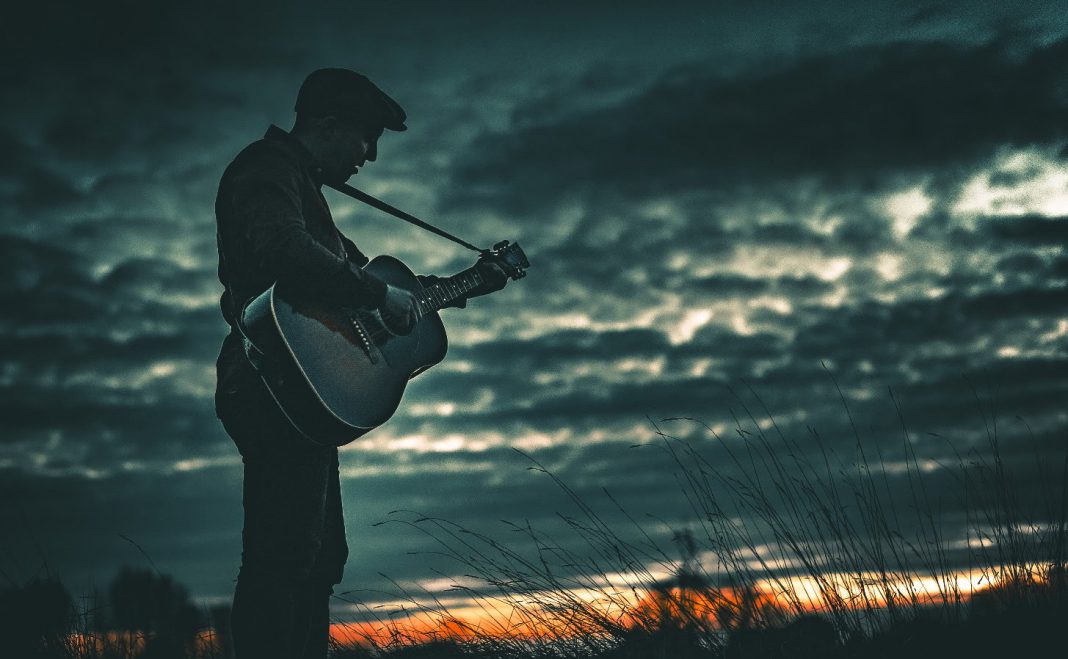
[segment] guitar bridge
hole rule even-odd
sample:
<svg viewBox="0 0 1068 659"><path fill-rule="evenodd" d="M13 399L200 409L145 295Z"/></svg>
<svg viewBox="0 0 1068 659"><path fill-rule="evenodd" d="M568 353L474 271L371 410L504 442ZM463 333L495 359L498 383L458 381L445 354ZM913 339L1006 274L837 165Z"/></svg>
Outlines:
<svg viewBox="0 0 1068 659"><path fill-rule="evenodd" d="M349 321L357 338L372 364L378 363L373 350L373 343L368 335L366 329L356 316L350 316Z"/></svg>

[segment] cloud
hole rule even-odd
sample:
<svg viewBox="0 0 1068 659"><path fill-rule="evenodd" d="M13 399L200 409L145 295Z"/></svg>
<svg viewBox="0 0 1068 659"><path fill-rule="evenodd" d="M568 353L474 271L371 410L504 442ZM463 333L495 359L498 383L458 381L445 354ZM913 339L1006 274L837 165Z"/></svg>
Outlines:
<svg viewBox="0 0 1068 659"><path fill-rule="evenodd" d="M214 383L211 366L224 325L218 316L216 286L198 272L163 259L127 259L98 278L90 272L87 260L63 245L0 234L0 298L9 310L0 324L3 403L0 415L5 419L0 458L7 464L34 465L44 473L64 473L86 469L109 472L125 460L168 461L184 454L216 451L223 436L212 411L211 392Z"/></svg>
<svg viewBox="0 0 1068 659"><path fill-rule="evenodd" d="M8 208L4 209L6 214L16 211L21 213L32 212L44 207L66 204L82 198L81 192L74 187L70 181L42 162L37 152L29 147L23 140L0 128L0 198Z"/></svg>
<svg viewBox="0 0 1068 659"><path fill-rule="evenodd" d="M851 309L823 310L813 322L799 329L792 346L795 355L815 357L894 353L906 359L927 343L944 342L962 348L986 337L998 336L998 329L1018 329L1020 323L1026 323L1032 319L1055 319L1068 311L1063 287L1045 287L1038 286L1015 290L987 290L971 294L955 290L943 296L929 299L910 299L895 303L864 302Z"/></svg>
<svg viewBox="0 0 1068 659"><path fill-rule="evenodd" d="M472 143L456 168L450 203L480 200L512 206L535 206L573 194L605 193L630 198L692 190L749 190L779 181L812 178L833 186L861 189L899 175L946 171L987 158L1000 147L1058 143L1068 134L1068 106L1062 93L1068 60L1068 41L1059 41L1021 53L1007 39L976 46L931 42L901 42L859 47L780 63L779 67L745 72L734 77L709 76L697 65L674 71L644 91L605 109L550 114L548 122L487 133Z"/></svg>
<svg viewBox="0 0 1068 659"><path fill-rule="evenodd" d="M1051 218L1040 216L1026 216L1022 217L991 218L983 222L982 227L991 240L1004 240L1031 246L1048 245L1068 245L1068 218Z"/></svg>
<svg viewBox="0 0 1068 659"><path fill-rule="evenodd" d="M1068 46L1057 38L1002 36L983 44L943 12L912 18L925 34L949 34L945 43L862 33L849 21L822 31L806 11L763 26L766 45L736 17L715 26L734 46L722 49L701 24L686 24L693 41L678 40L677 22L639 45L625 43L633 24L619 12L597 42L565 42L543 8L543 34L496 7L519 31L467 38L451 9L411 8L411 25L396 14L338 5L328 27L315 12L125 5L76 8L47 22L50 34L15 34L11 100L0 142L0 299L8 311L0 321L0 483L13 485L54 546L66 546L56 564L108 577L118 555L111 530L126 529L200 594L228 595L239 551L241 461L212 412L213 360L226 328L219 313L211 201L227 160L271 122L288 120L295 86L307 71L324 64L365 65L412 109L412 131L384 145L383 158L358 183L417 214L438 201L464 236L520 237L534 264L529 278L444 316L453 341L446 362L414 380L396 417L342 454L344 490L355 558L346 578L353 587L386 586L376 572L416 575L428 564L396 550L432 551L426 537L370 526L396 507L418 509L485 529L522 516L541 526L568 503L508 447L522 447L592 500L607 486L633 511L681 522L689 516L663 450L627 447L656 439L646 416L701 416L723 439L713 442L701 428L671 428L722 465L759 435L735 433L735 418L772 416L803 458L816 451L812 428L840 455L851 456L855 439L835 386L840 385L864 439L888 455L901 441L896 412L885 391L892 386L911 425L972 447L986 436L966 374L1004 386L1003 408L1024 415L1039 433L1062 430L1065 255L1061 205L1065 111L1062 79ZM363 246L445 269L470 263L428 237L367 220L364 209L331 197L340 226ZM920 434L916 449L927 459L953 460L951 448ZM1025 465L1024 430L1007 431L1004 456ZM893 473L886 487L903 497L907 484Z"/></svg>

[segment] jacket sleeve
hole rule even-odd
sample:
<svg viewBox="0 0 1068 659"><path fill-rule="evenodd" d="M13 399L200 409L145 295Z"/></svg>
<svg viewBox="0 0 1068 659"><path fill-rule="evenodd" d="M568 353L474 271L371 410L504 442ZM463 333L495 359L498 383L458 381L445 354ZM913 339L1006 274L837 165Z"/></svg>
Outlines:
<svg viewBox="0 0 1068 659"><path fill-rule="evenodd" d="M244 230L250 252L258 267L277 281L302 292L322 297L338 303L347 303L369 308L379 307L387 291L385 282L364 271L352 261L340 258L315 240L307 229L303 217L298 174L283 161L268 163L237 178L233 187L232 204Z"/></svg>
<svg viewBox="0 0 1068 659"><path fill-rule="evenodd" d="M339 231L338 234L341 239L345 249L346 255L349 261L353 262L356 266L362 268L371 260L361 252L353 241Z"/></svg>

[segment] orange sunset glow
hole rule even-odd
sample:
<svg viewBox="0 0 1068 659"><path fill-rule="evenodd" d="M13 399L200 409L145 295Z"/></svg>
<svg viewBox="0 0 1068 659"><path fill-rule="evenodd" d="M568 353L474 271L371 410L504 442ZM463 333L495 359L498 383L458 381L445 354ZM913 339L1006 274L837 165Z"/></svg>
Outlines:
<svg viewBox="0 0 1068 659"><path fill-rule="evenodd" d="M417 600L383 606L381 610L396 613L421 605L428 608L414 614L386 616L381 620L331 624L331 638L340 645L391 647L397 644L415 644L441 640L466 641L481 639L559 639L581 635L598 636L625 629L653 630L665 627L696 627L726 632L733 629L779 624L796 615L871 606L884 609L890 604L915 603L921 606L962 605L981 595L993 594L1018 586L1043 584L1049 580L1036 565L1025 569L964 570L937 576L898 573L824 574L817 577L797 576L758 581L752 588L707 587L688 579L691 585L679 586L676 579L650 590L572 591L577 610L565 612L528 603L457 600L445 610L430 608L434 602Z"/></svg>

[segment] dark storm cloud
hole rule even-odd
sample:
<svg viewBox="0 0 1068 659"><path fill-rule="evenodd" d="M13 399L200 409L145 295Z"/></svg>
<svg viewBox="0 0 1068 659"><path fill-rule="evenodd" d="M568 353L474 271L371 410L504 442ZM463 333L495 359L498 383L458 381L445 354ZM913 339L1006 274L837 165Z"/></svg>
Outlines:
<svg viewBox="0 0 1068 659"><path fill-rule="evenodd" d="M525 340L499 340L452 348L452 359L477 360L484 365L474 372L430 372L413 382L407 395L414 400L446 400L462 406L474 403L484 389L495 393L497 401L484 410L465 410L462 415L433 418L437 431L474 433L501 428L595 428L599 425L631 426L646 415L663 416L710 408L727 392L726 384L738 378L751 376L754 365L762 359L777 359L786 346L780 337L765 333L744 336L716 327L699 329L692 341L672 346L661 331L635 329L619 331L564 330ZM662 375L652 382L636 382L615 370L619 361L640 363L659 357L666 359ZM567 385L560 381L536 382L537 374L555 375L569 381L568 372L581 364L588 364L593 377L578 377L579 386ZM687 371L694 358L716 359L716 370L708 377L687 377ZM390 422L394 432L415 431L425 419L402 416Z"/></svg>
<svg viewBox="0 0 1068 659"><path fill-rule="evenodd" d="M1030 252L1019 252L999 259L996 268L997 272L1007 275L1015 275L1033 284L1042 272L1047 271L1046 260L1041 257Z"/></svg>
<svg viewBox="0 0 1068 659"><path fill-rule="evenodd" d="M661 354L668 348L667 340L659 330L639 328L615 331L598 331L579 329L550 332L529 340L503 339L458 348L458 352L468 357L478 356L491 363L504 364L507 359L507 368L515 368L517 359L523 368L533 367L537 361L546 357L553 360L568 361L578 358L597 359L612 359L631 356L646 357Z"/></svg>
<svg viewBox="0 0 1068 659"><path fill-rule="evenodd" d="M624 413L630 415L648 410L660 414L681 414L710 405L722 392L722 382L712 378L683 378L673 381L658 381L646 383L626 383L601 387L597 390L576 389L521 405L503 405L485 415L492 421L505 421L520 419L533 423L540 419L550 422L559 419L568 419L578 416L606 418L617 417Z"/></svg>
<svg viewBox="0 0 1068 659"><path fill-rule="evenodd" d="M209 341L222 325L211 302L217 292L204 275L165 260L133 258L122 262L97 281L82 267L78 256L64 249L11 236L0 236L0 256L7 255L4 261L4 283L0 285L0 298L9 301L10 309L4 320L8 336L2 349L4 357L13 362L42 360L77 368L85 360L124 368L150 363L152 359L204 358L213 352ZM180 303L183 294L196 302L190 308Z"/></svg>
<svg viewBox="0 0 1068 659"><path fill-rule="evenodd" d="M966 292L960 280L944 296L932 299L904 299L894 302L869 301L848 308L800 307L793 316L793 339L762 333L745 336L713 326L700 329L690 341L674 346L657 330L610 332L571 329L523 341L505 340L454 349L454 355L463 359L486 359L485 363L507 365L501 370L428 376L426 391L469 391L453 398L458 403L473 400L473 391L482 385L498 393L501 402L482 412L468 411L463 420L439 419L444 428L472 429L505 423L580 424L589 419L621 419L636 411L657 415L687 414L688 410L715 408L730 384L743 377L759 391L776 392L782 402L805 406L807 397L814 396L813 381L831 387L818 362L830 359L841 373L868 378L859 368L872 368L884 387L907 382L906 369L918 367L939 387L947 387L968 368L994 369L1001 373L1000 381L1036 395L1028 409L1038 413L1061 389L1043 381L1027 382L1028 365L1016 370L980 354L948 356L949 346L978 347L992 340L994 346L1018 344L1021 330L1034 341L1033 323L1044 318L1047 324L1068 313L1063 287L1038 282L1013 289L998 289L986 278L971 278L972 292ZM512 373L564 372L577 361L594 364L600 375L598 384L577 389L532 385L529 378L516 379ZM628 382L626 376L612 376L612 367L618 360L650 358L665 356L667 365L657 382ZM715 359L714 374L699 378L686 378L687 358ZM743 279L740 285L751 294L778 286L774 279L758 285ZM807 282L801 288L822 293L827 283ZM788 355L790 361L770 370L760 364L779 360ZM721 289L725 280L712 278L711 282ZM694 284L699 290L707 283L699 280Z"/></svg>
<svg viewBox="0 0 1068 659"><path fill-rule="evenodd" d="M832 243L832 238L828 236L817 234L800 225L778 222L776 223L762 224L748 229L746 238L762 244L771 244L788 245L792 247L815 246L826 246Z"/></svg>
<svg viewBox="0 0 1068 659"><path fill-rule="evenodd" d="M1025 323L1033 318L1056 318L1068 311L1068 298L1063 287L1035 287L1018 290L979 292L971 295L955 291L937 299L914 299L892 304L868 301L850 309L825 311L822 318L799 330L791 348L797 357L826 357L830 356L896 354L906 358L927 343L940 341L952 345L965 345L992 334L999 324Z"/></svg>
<svg viewBox="0 0 1068 659"><path fill-rule="evenodd" d="M842 197L821 210L825 213L840 213L844 220L832 235L801 223L802 218L815 212L808 202L784 199L790 221L738 222L736 211L704 195L696 199L675 199L667 218L634 218L635 210L624 201L596 198L586 203L579 220L554 232L533 231L529 238L541 277L526 279L515 295L529 295L545 311L560 311L591 303L587 292L598 290L598 301L654 304L666 291L703 294L697 300L711 298L726 299L743 293L742 287L752 287L748 293L789 291L800 294L802 286L813 295L828 285L807 275L783 275L776 280L725 272L709 275L704 285L685 267L670 266L669 254L682 251L692 257L692 263L729 262L739 248L750 246L821 250L827 252L868 252L891 241L885 221L876 217L858 201ZM630 313L631 304L611 305L625 315ZM548 240L560 241L552 246L544 246ZM615 313L605 307L597 313Z"/></svg>
<svg viewBox="0 0 1068 659"><path fill-rule="evenodd" d="M292 53L291 41L273 38L286 28L279 11L255 10L251 3L229 3L222 5L149 6L142 3L124 1L103 3L94 7L77 4L57 10L26 4L13 11L9 26L44 27L48 29L6 29L5 49L10 58L6 72L18 82L22 93L15 107L30 107L33 94L44 113L46 144L65 155L100 157L142 139L146 147L168 146L191 135L182 133L202 117L197 111L207 107L232 107L243 103L242 96L229 91L220 73L299 66L285 55Z"/></svg>
<svg viewBox="0 0 1068 659"><path fill-rule="evenodd" d="M1062 286L1047 288L1032 287L1016 290L1002 290L983 294L963 302L960 310L964 322L970 324L1014 319L1019 317L1038 318L1045 316L1058 317L1068 311L1068 288Z"/></svg>
<svg viewBox="0 0 1068 659"><path fill-rule="evenodd" d="M14 302L15 295L27 293L43 282L54 282L58 285L77 284L81 281L83 276L78 267L77 256L60 247L40 244L32 240L8 235L0 235L0 274L3 278L3 285L7 290L8 302Z"/></svg>
<svg viewBox="0 0 1068 659"><path fill-rule="evenodd" d="M122 473L104 478L87 478L76 475L46 477L12 468L0 469L0 491L5 496L0 508L0 522L4 524L7 556L16 566L47 564L78 594L88 594L93 586L103 588L123 564L146 565L145 556L122 535L141 545L151 561L169 571L180 570L186 583L197 593L219 595L219 581L226 582L236 573L236 560L224 559L223 578L191 567L202 561L218 560L219 553L235 557L240 551L240 489L232 486L236 475L231 467L172 474L165 479L166 487L160 489L161 476L150 472Z"/></svg>
<svg viewBox="0 0 1068 659"><path fill-rule="evenodd" d="M88 101L77 113L58 115L45 125L43 135L46 144L57 156L92 161L109 159L131 147L136 147L139 151L156 154L165 153L197 136L199 119L207 114L206 110L227 103L233 104L234 100L218 95L212 95L190 75L167 71L161 76L159 71L145 67L143 78L146 87L129 96L128 72L120 76L110 68L107 73L111 80L78 79L75 90L82 93ZM101 122L100 116L111 116L111 121Z"/></svg>
<svg viewBox="0 0 1068 659"><path fill-rule="evenodd" d="M484 135L472 144L455 174L454 201L475 200L481 195L497 203L553 199L564 193L602 190L631 197L690 189L731 189L778 180L812 177L834 185L862 186L896 175L947 168L987 158L997 147L1056 143L1068 135L1068 104L1063 93L1068 62L1068 40L1023 51L1009 39L978 46L907 42L857 48L785 63L775 69L754 71L732 78L710 77L697 66L676 70L644 92L608 108L558 117L541 124Z"/></svg>
<svg viewBox="0 0 1068 659"><path fill-rule="evenodd" d="M199 453L211 454L231 448L214 417L211 398L190 392L164 379L140 384L131 381L129 371L123 370L114 375L90 371L93 381L85 374L75 379L56 378L58 383L45 376L39 384L30 377L20 378L18 384L0 386L3 397L0 408L5 421L0 441L9 448L18 445L24 455L33 455L44 449L51 457L38 465L46 472L87 469L109 471L123 460L131 459L163 464ZM120 383L105 384L108 380Z"/></svg>
<svg viewBox="0 0 1068 659"><path fill-rule="evenodd" d="M1055 372L1061 361L1051 358L1017 361L991 358L980 347L974 355L963 349L973 346L1019 345L1024 349L1038 337L1032 327L1037 319L1054 320L1065 313L1063 289L1034 287L1015 290L954 293L939 299L862 304L854 308L800 309L797 316L804 319L791 342L770 334L743 336L713 327L701 329L690 342L672 347L654 331L632 331L607 335L603 347L594 331L567 331L536 340L495 342L462 350L468 360L481 351L495 357L486 363L505 363L523 373L553 373L577 359L598 364L599 384L575 389L531 385L529 380L478 373L441 375L442 392L486 385L499 394L501 402L483 412L466 412L462 418L438 418L439 428L466 431L527 424L543 427L591 427L632 417L636 413L659 415L703 413L714 419L726 416L725 394L739 379L773 399L783 413L796 408L807 410L809 422L819 427L840 415L830 374L879 393L889 386L918 390L915 419L926 424L936 420L939 428L975 418L963 375L978 370L984 382L995 381L1016 392L1006 404L1041 421L1064 391L1060 383L1039 374ZM667 366L657 382L613 383L612 361L632 358L647 359L656 353L667 358ZM702 378L685 378L686 358L713 358L713 374ZM916 369L923 373L930 387L911 384ZM833 370L823 370L820 360L830 360ZM453 398L459 403L473 399L462 394ZM399 420L402 429L416 420ZM773 369L760 366L769 362L779 362ZM1020 332L1029 337L1020 345ZM524 401L512 407L506 401Z"/></svg>
<svg viewBox="0 0 1068 659"><path fill-rule="evenodd" d="M754 295L772 290L776 284L766 279L733 274L716 274L689 282L693 289L706 291L729 297Z"/></svg>
<svg viewBox="0 0 1068 659"><path fill-rule="evenodd" d="M1027 216L1025 217L995 218L985 220L981 225L984 232L988 234L991 240L1010 241L1027 245L1068 245L1068 218L1051 218L1039 216Z"/></svg>
<svg viewBox="0 0 1068 659"><path fill-rule="evenodd" d="M0 199L11 205L11 210L22 212L32 212L44 207L51 207L61 203L74 201L82 197L81 193L65 178L42 163L37 152L29 147L21 139L0 128Z"/></svg>
<svg viewBox="0 0 1068 659"><path fill-rule="evenodd" d="M1068 386L1063 375L1068 359L1058 356L989 361L965 370L932 375L928 380L900 387L902 399L907 401L908 419L918 430L960 434L961 428L972 428L967 445L982 447L987 434L978 432L982 426L983 414L992 415L1000 410L1011 410L1013 418L1002 419L1002 423L1025 419L1028 424L1055 437L1064 430L1064 422L1056 420L1068 395ZM1021 443L1006 440L1006 446L1016 446L1016 450L1033 460L1037 457L1035 447L1031 442ZM985 406L975 391L981 386L992 401ZM1019 427L1014 434L1021 440L1025 437L1025 428ZM1055 444L1046 448L1056 448Z"/></svg>
<svg viewBox="0 0 1068 659"><path fill-rule="evenodd" d="M216 289L196 272L166 260L136 258L125 260L98 278L90 274L85 258L63 246L8 235L0 237L0 298L9 309L0 325L4 335L0 355L5 374L0 415L4 420L3 444L21 444L28 453L51 439L56 451L38 466L48 472L87 469L111 470L121 460L138 459L167 462L200 451L212 452L225 446L208 397L193 392L202 387L200 364L211 364L221 323L214 305ZM196 302L186 307L182 295Z"/></svg>

